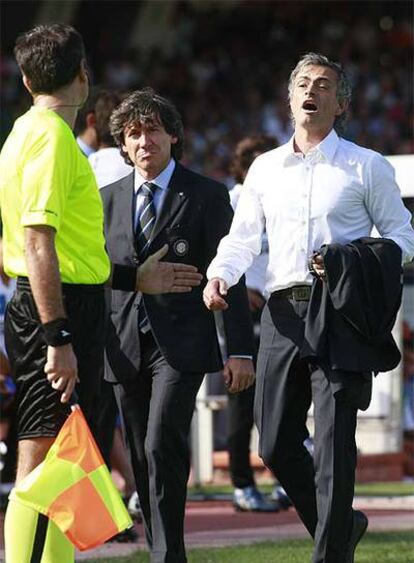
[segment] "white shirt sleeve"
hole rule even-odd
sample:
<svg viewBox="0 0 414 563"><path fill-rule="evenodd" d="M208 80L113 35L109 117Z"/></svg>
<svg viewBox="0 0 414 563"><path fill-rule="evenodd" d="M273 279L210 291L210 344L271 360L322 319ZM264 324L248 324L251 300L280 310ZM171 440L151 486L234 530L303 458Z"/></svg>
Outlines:
<svg viewBox="0 0 414 563"><path fill-rule="evenodd" d="M414 256L414 233L411 223L411 215L402 202L400 190L395 180L395 173L394 169L388 161L381 155L375 154L369 164L368 175L368 186L365 203L371 218L380 235L385 238L389 238L399 245L402 251L403 263L412 260Z"/></svg>
<svg viewBox="0 0 414 563"><path fill-rule="evenodd" d="M215 257L207 270L207 279L218 277L225 280L229 287L235 285L250 266L255 256L259 255L261 250L262 234L265 224L264 214L257 188L260 184L257 180L255 163L253 163L246 177L237 206L229 234L221 240Z"/></svg>

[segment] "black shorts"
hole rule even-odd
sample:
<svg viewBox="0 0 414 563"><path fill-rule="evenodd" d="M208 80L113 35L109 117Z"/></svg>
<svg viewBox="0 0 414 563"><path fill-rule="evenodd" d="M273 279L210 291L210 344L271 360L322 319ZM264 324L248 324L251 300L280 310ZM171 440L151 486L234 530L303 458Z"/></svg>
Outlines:
<svg viewBox="0 0 414 563"><path fill-rule="evenodd" d="M60 402L61 393L53 389L47 379L44 368L46 362L47 346L28 280L19 277L16 290L7 307L5 318L5 340L7 352L10 360L12 373L16 386L16 394L18 429L18 440L39 437L55 437L70 412L70 407ZM80 406L94 431L94 416L93 409L99 398L103 367L103 351L105 336L105 306L103 286L62 284L62 290L65 310L68 316L73 338L73 345L78 364L79 382L76 386Z"/></svg>

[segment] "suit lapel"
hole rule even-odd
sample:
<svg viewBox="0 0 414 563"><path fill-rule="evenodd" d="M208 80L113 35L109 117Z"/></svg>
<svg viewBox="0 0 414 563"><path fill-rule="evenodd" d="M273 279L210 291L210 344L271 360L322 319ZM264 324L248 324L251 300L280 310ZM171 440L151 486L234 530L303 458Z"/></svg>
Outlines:
<svg viewBox="0 0 414 563"><path fill-rule="evenodd" d="M176 167L170 181L167 192L159 212L150 238L151 242L155 239L162 230L171 222L188 198L188 186L186 180L185 169L178 163L176 163Z"/></svg>
<svg viewBox="0 0 414 563"><path fill-rule="evenodd" d="M134 172L133 172L121 181L119 190L115 196L115 200L117 203L119 211L119 219L125 226L125 231L132 245L134 246L135 235L134 230L135 209L133 204L134 202Z"/></svg>

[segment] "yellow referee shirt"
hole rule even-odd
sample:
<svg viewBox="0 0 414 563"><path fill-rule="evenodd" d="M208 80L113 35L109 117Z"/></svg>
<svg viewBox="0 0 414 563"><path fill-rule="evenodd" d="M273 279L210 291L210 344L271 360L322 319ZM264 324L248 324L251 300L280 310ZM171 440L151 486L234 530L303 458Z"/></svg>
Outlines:
<svg viewBox="0 0 414 563"><path fill-rule="evenodd" d="M62 282L78 284L101 284L109 278L110 266L104 247L103 224L103 209L95 178L87 158L81 153L69 125L55 112L46 108L33 106L29 111L17 120L1 151L0 158L0 205L3 224L3 246L5 271L12 277L28 275L24 254L24 227L42 225L53 227L56 231L55 242Z"/></svg>

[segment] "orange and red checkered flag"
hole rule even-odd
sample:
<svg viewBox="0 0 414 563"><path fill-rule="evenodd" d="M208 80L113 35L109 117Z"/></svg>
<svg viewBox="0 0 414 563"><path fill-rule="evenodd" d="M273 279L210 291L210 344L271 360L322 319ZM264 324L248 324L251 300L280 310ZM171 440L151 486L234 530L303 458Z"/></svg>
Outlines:
<svg viewBox="0 0 414 563"><path fill-rule="evenodd" d="M120 532L132 526L132 521L114 484L84 417L79 407L75 407L58 434L43 463L38 466L13 490L10 498L24 504L49 517L78 549L85 550L95 547Z"/></svg>

